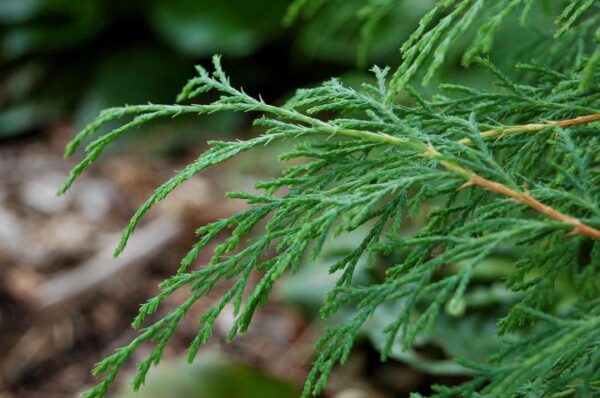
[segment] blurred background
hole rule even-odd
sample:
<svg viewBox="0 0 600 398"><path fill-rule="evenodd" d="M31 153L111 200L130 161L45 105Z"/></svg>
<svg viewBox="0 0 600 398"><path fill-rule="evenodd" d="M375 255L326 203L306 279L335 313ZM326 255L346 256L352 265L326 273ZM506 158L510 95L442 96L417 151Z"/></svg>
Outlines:
<svg viewBox="0 0 600 398"><path fill-rule="evenodd" d="M195 228L240 210L241 203L221 199L227 190L252 190L256 180L278 174L277 154L282 148L262 149L192 179L149 215L120 260L110 258L118 233L152 189L204 150L207 140L245 138L257 133L251 126L252 115L226 114L158 122L132 132L81 178L64 198L53 195L76 160L62 160L62 152L68 139L106 107L149 102L172 103L180 87L194 74L194 64L208 65L213 53L223 54L223 63L234 84L273 103L280 104L297 88L313 85L336 75L351 85L370 79L366 64L397 65L399 58L398 47L435 0L408 0L397 2L387 10L367 43L361 37L360 0L350 0L322 9L285 28L282 23L289 2L285 0L83 0L0 0L0 397L75 397L95 381L89 372L93 364L136 336L129 326L140 304L156 293L159 281L175 272L181 257L193 242ZM258 313L248 334L227 345L223 342L232 320L225 315L218 321L213 340L201 351L195 364L187 367L181 359L197 328L196 319L227 286L223 286L195 307L169 346L161 366L150 373L148 385L135 395L130 391L127 374L122 374L111 394L116 397L224 398L229 397L297 397L310 363L312 348L324 325L316 313L331 283L326 266L352 249L361 236L350 236L329 246L321 258L281 283L264 310ZM377 325L386 319L374 319L373 333L367 330L347 365L336 371L324 396L342 398L379 397L406 397L410 391L426 391L432 381L462 380L465 370L444 359L450 355L484 356L496 342L488 339L495 326L489 315L461 323L461 337L449 338L448 330L455 327L451 318L443 319L424 344L427 353L406 352L385 363L379 363ZM476 70L466 74L459 66L460 51L456 49L440 77L477 85L489 84ZM494 280L506 259L493 259L482 277ZM184 298L175 296L156 315L156 319ZM500 288L487 301L502 302L504 293ZM208 249L199 264L211 256Z"/></svg>

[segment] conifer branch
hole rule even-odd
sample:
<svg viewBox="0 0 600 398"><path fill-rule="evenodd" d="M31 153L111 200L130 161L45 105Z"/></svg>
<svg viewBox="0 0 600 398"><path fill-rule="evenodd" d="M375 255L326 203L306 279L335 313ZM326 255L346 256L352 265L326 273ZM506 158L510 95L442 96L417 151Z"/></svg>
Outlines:
<svg viewBox="0 0 600 398"><path fill-rule="evenodd" d="M219 96L212 104L145 105L109 109L74 138L66 151L67 157L84 141L98 135L86 148L83 160L75 166L61 189L62 194L114 140L152 120L184 114L203 115L223 111L260 113L255 123L264 132L246 141L211 141L209 149L155 190L127 224L115 253L120 254L143 216L176 188L203 170L275 141L295 140L296 146L281 156L281 161L302 160L286 168L280 177L256 184L260 194L230 193L229 197L246 201L249 209L197 229L198 241L183 259L179 271L161 284L161 292L142 306L132 326L141 329L137 338L100 363L95 371L105 378L85 396L103 398L123 365L143 343L154 344L149 356L139 364L133 387L140 388L150 367L157 364L171 336L189 309L223 279L234 279L229 291L199 319L199 332L189 347L190 362L210 336L216 319L227 305L233 305L235 318L229 339L247 330L256 309L266 300L277 280L320 254L330 237L365 229L365 235L353 250L329 268L338 280L322 306L323 316L330 316L344 306L351 315L324 334L304 390L304 397L321 392L334 366L348 358L355 339L369 318L388 305L397 306L389 325L383 326L382 358L388 357L398 338L406 350L421 336L426 336L443 310L454 316L462 316L477 268L487 259L507 247L519 247L520 256L501 283L514 294L514 302L506 303L507 316L500 320L498 334L511 336L508 346L488 362L466 363L476 376L459 386L436 388L437 397L600 396L600 328L600 289L595 283L600 273L600 147L599 127L600 91L592 88L600 79L598 50L588 45L600 22L599 6L592 0L557 0L561 10L557 37L539 46L543 54L559 54L544 65L533 63L520 66L528 75L515 81L490 62L476 57L489 51L500 25L519 9L526 24L533 0L440 0L402 47L403 62L388 80L390 68L372 68L376 81L353 89L335 78L313 88L299 90L284 106L271 105L232 86L216 56L212 73L201 67L178 96L178 102L190 101L209 91ZM479 22L480 27L463 61L477 61L498 80L499 89L487 90L448 84L439 87L450 94L429 100L407 85L423 70L427 81L441 65L453 42ZM181 288L190 290L189 299L152 325L142 328L147 316ZM377 22L393 7L392 0L370 0L364 8L365 38L370 37ZM353 281L358 264L364 260L372 267L385 267L385 272L365 285ZM217 246L208 265L192 269L201 250L228 230L228 236ZM415 233L400 233L406 217L413 217L426 207L428 216ZM288 23L314 1L296 0L290 10ZM405 88L416 102L409 106L395 103L396 94ZM105 124L125 117L130 119L109 132L101 131ZM247 293L251 273L262 275L255 286ZM562 285L574 284L565 305ZM316 0L313 12L328 5ZM492 129L500 119L509 127ZM352 0L331 1L341 7ZM532 189L519 189L524 180ZM564 240L564 230L575 236ZM543 123L520 124L535 119Z"/></svg>

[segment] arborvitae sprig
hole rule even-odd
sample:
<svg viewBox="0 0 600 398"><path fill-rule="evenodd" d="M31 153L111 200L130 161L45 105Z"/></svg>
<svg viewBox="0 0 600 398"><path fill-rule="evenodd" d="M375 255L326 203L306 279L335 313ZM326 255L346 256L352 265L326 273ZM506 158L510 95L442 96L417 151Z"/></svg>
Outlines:
<svg viewBox="0 0 600 398"><path fill-rule="evenodd" d="M70 155L84 141L98 135L86 148L86 157L74 168L61 193L116 139L140 125L158 118L223 111L254 112L260 115L255 122L263 133L247 141L211 142L211 148L158 188L133 216L114 254L120 254L143 215L175 188L203 170L259 146L279 140L296 140L296 149L282 155L280 160L303 159L303 163L286 168L281 177L256 184L262 194L233 193L228 196L248 202L248 210L197 229L198 242L184 258L178 273L161 284L162 292L142 306L133 326L139 328L168 296L182 288L191 291L190 298L159 321L140 330L139 337L100 363L94 371L105 378L85 396L103 397L119 370L143 342L155 344L150 356L140 363L133 387L141 386L150 367L159 362L165 346L190 307L223 279L233 279L233 286L214 307L201 316L199 331L188 350L192 361L200 345L210 338L213 324L226 305L233 304L235 319L229 338L246 331L255 310L263 304L280 276L297 270L305 259L317 257L327 239L365 227L369 230L356 249L329 269L339 279L321 309L324 316L335 314L343 304L351 304L357 309L348 319L324 334L303 395L321 392L334 366L348 357L354 341L366 320L383 304L397 302L402 308L385 330L388 339L381 355L386 358L399 335L406 347L433 326L441 310L458 315L466 309L464 297L477 266L505 246L518 246L523 254L505 284L520 295L520 302L500 321L500 331L510 345L488 364L468 364L477 374L472 381L453 388L439 387L437 396L565 396L597 392L600 369L599 331L600 311L596 281L600 267L600 154L600 91L593 87L599 78L593 49L580 48L580 53L568 67L530 63L517 66L524 76L518 82L475 54L490 50L487 44L507 14L520 10L526 14L533 1L502 0L504 11L495 14L484 0L447 0L438 2L403 48L404 62L389 79L390 68L373 68L374 83L354 89L334 79L313 88L300 90L283 106L270 105L231 86L216 56L212 73L200 67L178 97L179 105L146 105L109 109L72 141L65 155ZM457 85L442 85L442 94L428 100L406 85L432 53L431 72L441 64L450 43L483 15L487 16L468 59L487 69L499 88L488 92ZM593 2L575 0L564 4L556 44L559 48L573 31L584 41L599 17ZM354 271L363 255L372 260L380 253L396 253L382 280L365 286L353 283ZM399 234L404 220L432 201L436 203L424 226L412 235ZM192 267L200 252L213 238L227 230L230 236L218 246L210 263L197 269ZM567 276L578 289L570 307L556 311L561 294L557 285ZM396 104L393 100L402 87L415 99L412 106ZM221 96L213 102L185 104L210 91ZM101 132L104 123L123 118L130 120L113 131ZM248 279L255 272L262 277L249 293Z"/></svg>

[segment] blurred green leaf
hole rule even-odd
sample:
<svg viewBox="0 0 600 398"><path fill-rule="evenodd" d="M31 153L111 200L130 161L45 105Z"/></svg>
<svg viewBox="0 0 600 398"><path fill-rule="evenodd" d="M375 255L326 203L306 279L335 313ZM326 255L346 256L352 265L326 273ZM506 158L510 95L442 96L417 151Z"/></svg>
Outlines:
<svg viewBox="0 0 600 398"><path fill-rule="evenodd" d="M48 120L52 120L58 117L61 113L60 108L55 103L35 102L29 102L22 105L14 106L0 112L0 138L5 138L17 136L42 124Z"/></svg>
<svg viewBox="0 0 600 398"><path fill-rule="evenodd" d="M0 24L19 23L27 20L33 17L46 7L47 1L33 0L3 0L0 4Z"/></svg>
<svg viewBox="0 0 600 398"><path fill-rule="evenodd" d="M182 361L168 364L164 363L158 368L154 368L149 375L146 385L137 393L132 392L129 385L122 386L121 391L116 394L116 398L253 398L257 397L266 398L297 398L300 394L300 388L292 384L267 375L242 364L232 362L212 353L203 353L192 366Z"/></svg>
<svg viewBox="0 0 600 398"><path fill-rule="evenodd" d="M108 107L141 102L172 102L177 93L177 87L185 81L185 75L190 69L186 62L163 50L151 47L133 47L108 55L98 66L94 75L85 91L79 108L76 114L76 123L79 127L93 120L101 110Z"/></svg>
<svg viewBox="0 0 600 398"><path fill-rule="evenodd" d="M79 45L88 40L100 32L107 22L105 11L106 4L100 0L90 0L75 2L64 0L5 0L0 3L0 24L10 28L0 32L0 59L13 60L34 53L49 53Z"/></svg>
<svg viewBox="0 0 600 398"><path fill-rule="evenodd" d="M502 345L496 334L496 324L498 312L494 311L486 312L472 312L462 317L458 318L445 314L441 315L428 336L423 335L417 338L415 346L420 347L430 346L440 350L444 353L443 357L428 355L414 348L405 349L402 339L397 335L392 346L391 357L406 363L429 374L440 375L470 375L472 371L455 362L456 358L485 361ZM394 322L397 313L391 305L378 311L375 315L365 326L364 331L377 350L382 350L386 343L388 335L383 332L386 326Z"/></svg>
<svg viewBox="0 0 600 398"><path fill-rule="evenodd" d="M281 29L281 19L285 11L288 2L284 0L266 0L259 2L240 0L221 1L217 0L156 0L150 11L150 19L155 29L171 46L184 53L196 56L208 56L218 52L231 56L244 56L253 52L266 41L273 38Z"/></svg>
<svg viewBox="0 0 600 398"><path fill-rule="evenodd" d="M454 317L447 315L441 316L432 331L429 342L441 348L449 358L464 358L472 361L485 362L492 354L496 352L502 347L501 342L496 334L497 330L497 319L503 314L493 310L488 312L479 312L473 311L462 317Z"/></svg>
<svg viewBox="0 0 600 398"><path fill-rule="evenodd" d="M364 228L359 228L353 232L336 238L326 243L320 255L314 260L308 259L303 266L295 273L282 278L277 290L279 297L282 301L290 303L299 307L309 316L315 316L322 305L328 292L335 286L339 274L329 274L330 267L351 253L355 247L361 243L368 231ZM361 258L357 265L354 279L355 283L366 283L369 279L367 272L367 263L366 258Z"/></svg>
<svg viewBox="0 0 600 398"><path fill-rule="evenodd" d="M336 2L323 8L310 22L303 25L297 38L297 45L300 51L308 57L330 62L351 64L356 62L362 40L360 31L365 21L359 17L366 2L359 0L346 0ZM367 54L366 66L379 62L388 62L399 54L399 45L412 31L420 17L431 8L432 0L404 0L395 5L389 14L383 17L374 30L372 38L368 43L364 43L367 47Z"/></svg>
<svg viewBox="0 0 600 398"><path fill-rule="evenodd" d="M430 347L425 352L431 352L431 348L441 351L442 356L422 354L418 349L405 349L402 338L398 334L393 343L391 351L391 357L409 364L427 373L438 375L467 375L473 372L457 363L455 359L464 359L477 362L485 362L503 346L497 335L497 320L507 314L509 306L518 299L518 295L507 290L500 282L488 287L478 286L472 287L464 296L465 313L453 316L449 313L440 314L430 333L421 335L417 338L415 347ZM381 350L386 344L388 337L384 332L386 327L395 321L403 302L395 302L381 308L365 326L364 331L377 350ZM489 267L499 265L511 267L511 263L498 259L490 259Z"/></svg>

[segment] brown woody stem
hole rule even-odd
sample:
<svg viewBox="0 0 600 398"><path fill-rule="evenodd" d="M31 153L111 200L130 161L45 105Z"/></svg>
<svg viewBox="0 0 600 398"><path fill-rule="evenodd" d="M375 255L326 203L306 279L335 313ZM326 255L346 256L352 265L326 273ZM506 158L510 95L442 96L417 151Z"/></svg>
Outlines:
<svg viewBox="0 0 600 398"><path fill-rule="evenodd" d="M549 127L557 126L562 128L584 124L600 120L600 113L595 114L587 115L560 121L546 121L543 123L537 123L513 126L509 127L493 129L485 131L480 134L483 139L487 139L495 137L500 137L511 134L520 133L537 132ZM472 140L468 138L465 138L458 141L459 143L467 145L471 144Z"/></svg>
<svg viewBox="0 0 600 398"><path fill-rule="evenodd" d="M489 191L514 198L518 202L526 205L533 209L554 219L574 227L573 234L581 234L600 241L600 231L583 223L578 219L560 212L557 210L541 202L533 197L526 191L523 193L512 189L504 185L492 181L473 173L469 181L473 185L477 185Z"/></svg>
<svg viewBox="0 0 600 398"><path fill-rule="evenodd" d="M533 197L525 190L525 192L519 192L504 185L487 179L470 170L450 161L440 160L440 164L449 170L456 172L466 177L468 181L460 188L464 188L475 185L479 186L491 192L510 197L519 203L524 204L537 211L563 223L570 225L574 227L572 234L579 234L587 236L593 239L600 240L600 231L583 223L578 219L563 213L541 202ZM441 156L440 152L430 149L427 156L434 157Z"/></svg>

